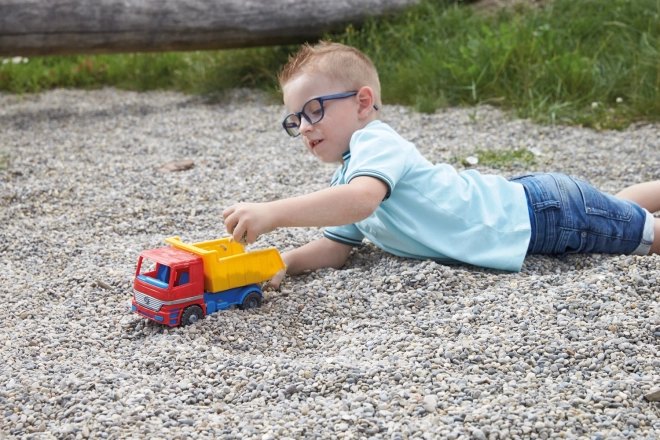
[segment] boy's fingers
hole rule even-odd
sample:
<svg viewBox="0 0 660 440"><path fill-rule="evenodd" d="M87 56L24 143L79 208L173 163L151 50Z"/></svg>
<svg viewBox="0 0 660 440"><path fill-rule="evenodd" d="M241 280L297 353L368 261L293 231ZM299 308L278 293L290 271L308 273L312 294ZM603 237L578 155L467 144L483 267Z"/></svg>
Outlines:
<svg viewBox="0 0 660 440"><path fill-rule="evenodd" d="M283 269L279 271L267 282L267 285L275 289L278 289L283 279L284 279L286 275L286 271L287 270Z"/></svg>
<svg viewBox="0 0 660 440"><path fill-rule="evenodd" d="M244 238L244 234L241 229L240 230L237 226L232 232L232 235L235 241L241 243L243 243Z"/></svg>
<svg viewBox="0 0 660 440"><path fill-rule="evenodd" d="M225 220L234 212L234 207L232 206L230 207L229 207L224 210L223 209L222 215Z"/></svg>
<svg viewBox="0 0 660 440"><path fill-rule="evenodd" d="M252 244L252 243L256 242L259 236L256 234L249 231L245 231L244 235L243 233L244 240L245 238L246 243Z"/></svg>

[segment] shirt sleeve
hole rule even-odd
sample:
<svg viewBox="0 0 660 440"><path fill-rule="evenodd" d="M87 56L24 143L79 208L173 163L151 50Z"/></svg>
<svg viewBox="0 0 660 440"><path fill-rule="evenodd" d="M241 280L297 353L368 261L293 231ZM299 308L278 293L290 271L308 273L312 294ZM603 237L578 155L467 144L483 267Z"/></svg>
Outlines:
<svg viewBox="0 0 660 440"><path fill-rule="evenodd" d="M389 198L394 187L403 175L406 168L405 147L396 137L389 133L378 130L366 130L358 131L351 140L351 158L346 175L346 183L359 176L370 176L381 180L389 187L383 201Z"/></svg>
<svg viewBox="0 0 660 440"><path fill-rule="evenodd" d="M349 225L326 227L324 233L324 237L337 242L351 246L361 246L364 236L354 224L349 224Z"/></svg>

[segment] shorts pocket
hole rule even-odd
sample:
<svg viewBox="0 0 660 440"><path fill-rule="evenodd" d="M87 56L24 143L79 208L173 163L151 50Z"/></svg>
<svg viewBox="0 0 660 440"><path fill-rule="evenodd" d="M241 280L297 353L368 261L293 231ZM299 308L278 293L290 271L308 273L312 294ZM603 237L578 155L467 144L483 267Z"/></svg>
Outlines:
<svg viewBox="0 0 660 440"><path fill-rule="evenodd" d="M611 219L629 221L633 215L633 209L632 205L611 195L602 192L596 189L591 185L579 179L571 178L579 188L584 204L586 215L595 215Z"/></svg>
<svg viewBox="0 0 660 440"><path fill-rule="evenodd" d="M557 241L557 246L554 250L553 254L563 257L569 254L582 253L584 250L587 243L587 232L562 228L559 234L559 238Z"/></svg>

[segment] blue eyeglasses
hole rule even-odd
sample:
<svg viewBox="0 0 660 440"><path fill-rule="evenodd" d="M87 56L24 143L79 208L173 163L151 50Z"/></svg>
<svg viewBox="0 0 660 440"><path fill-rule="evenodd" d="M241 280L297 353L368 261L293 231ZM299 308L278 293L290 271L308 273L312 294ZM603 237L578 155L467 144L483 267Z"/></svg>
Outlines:
<svg viewBox="0 0 660 440"><path fill-rule="evenodd" d="M301 116L311 124L315 124L322 120L324 116L324 102L330 100L346 98L358 94L357 90L352 92L348 92L323 96L312 99L305 103L301 111L298 113L288 115L284 120L282 125L286 132L292 137L297 137L300 133L299 129L302 122ZM374 105L374 109L378 110L378 106Z"/></svg>

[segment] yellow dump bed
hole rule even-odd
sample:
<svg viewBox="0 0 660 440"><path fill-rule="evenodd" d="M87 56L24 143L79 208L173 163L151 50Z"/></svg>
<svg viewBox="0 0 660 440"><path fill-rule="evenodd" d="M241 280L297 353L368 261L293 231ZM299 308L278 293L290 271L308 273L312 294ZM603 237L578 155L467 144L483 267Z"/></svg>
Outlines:
<svg viewBox="0 0 660 440"><path fill-rule="evenodd" d="M256 283L260 283L268 280L276 273L285 267L278 250L274 248L247 252L241 244L226 238L191 244L182 243L179 237L165 238L166 242L176 248L198 255L203 259L204 269L205 292L217 292Z"/></svg>

